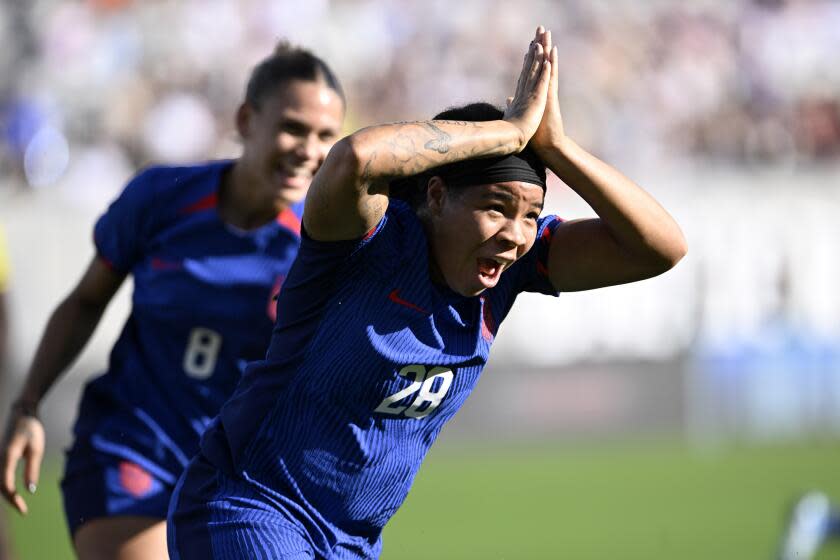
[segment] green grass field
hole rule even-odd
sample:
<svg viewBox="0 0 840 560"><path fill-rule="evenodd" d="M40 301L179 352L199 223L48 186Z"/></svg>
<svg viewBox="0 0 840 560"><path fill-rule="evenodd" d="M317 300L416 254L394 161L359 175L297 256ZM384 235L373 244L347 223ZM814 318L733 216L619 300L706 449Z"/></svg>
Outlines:
<svg viewBox="0 0 840 560"><path fill-rule="evenodd" d="M835 442L822 444L730 449L710 455L697 455L678 445L661 443L563 448L520 446L495 449L445 446L431 452L407 501L386 530L383 559L588 559L771 560L787 508L796 494L817 487L840 499L840 446ZM20 560L71 558L56 485L57 464L46 471L37 495L30 500L32 514L26 519L12 517L12 532ZM840 559L840 544L833 544L818 555L819 560Z"/></svg>

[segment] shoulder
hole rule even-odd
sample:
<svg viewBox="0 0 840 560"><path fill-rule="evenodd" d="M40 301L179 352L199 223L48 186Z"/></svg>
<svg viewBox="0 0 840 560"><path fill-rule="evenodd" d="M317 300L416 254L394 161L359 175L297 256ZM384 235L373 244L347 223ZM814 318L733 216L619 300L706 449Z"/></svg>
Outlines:
<svg viewBox="0 0 840 560"><path fill-rule="evenodd" d="M392 199L389 203L388 209L380 222L375 228L368 233L368 236L378 235L379 231L387 232L391 235L395 235L403 237L415 238L420 237L425 238L425 233L419 218L413 208L405 202L400 200Z"/></svg>
<svg viewBox="0 0 840 560"><path fill-rule="evenodd" d="M300 268L309 267L328 268L339 262L356 277L362 277L372 280L380 280L391 276L394 271L413 267L420 261L426 266L425 254L426 246L425 234L417 216L409 206L399 201L391 201L385 214L376 226L366 233L363 237L352 240L324 241L313 239L303 226L300 248L295 266Z"/></svg>
<svg viewBox="0 0 840 560"><path fill-rule="evenodd" d="M139 171L126 187L121 196L126 202L140 206L159 206L172 210L189 212L213 207L217 204L215 198L221 174L232 165L232 161L221 160L200 164L174 166L170 165L151 165Z"/></svg>
<svg viewBox="0 0 840 560"><path fill-rule="evenodd" d="M139 171L129 183L129 187L133 186L137 188L159 192L163 193L172 190L182 189L190 185L206 182L211 182L215 186L222 172L231 166L233 162L228 160L220 160L200 164L175 166L169 165L151 165Z"/></svg>
<svg viewBox="0 0 840 560"><path fill-rule="evenodd" d="M416 258L418 251L426 251L426 235L421 222L413 208L403 201L392 199L385 214L378 224L365 235L360 246L371 246L372 252L379 253L383 251L392 253L399 260Z"/></svg>
<svg viewBox="0 0 840 560"><path fill-rule="evenodd" d="M540 217L538 220L537 240L544 243L546 242L550 242L553 234L557 227L562 224L565 220L554 214L548 214Z"/></svg>

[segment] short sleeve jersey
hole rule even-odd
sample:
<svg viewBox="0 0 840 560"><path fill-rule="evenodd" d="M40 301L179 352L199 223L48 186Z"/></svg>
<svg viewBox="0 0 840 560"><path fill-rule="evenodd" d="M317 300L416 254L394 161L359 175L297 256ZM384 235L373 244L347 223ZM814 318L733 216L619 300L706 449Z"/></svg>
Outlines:
<svg viewBox="0 0 840 560"><path fill-rule="evenodd" d="M200 434L234 389L247 362L265 357L276 312L276 295L296 255L300 240L300 208L285 210L277 219L255 230L242 231L222 221L217 212L217 193L223 173L233 165L229 160L187 167L151 167L132 180L95 225L94 239L98 256L116 272L133 275L132 311L110 356L108 371L86 387L74 433L97 449L136 461L166 481L174 482L191 456L197 452Z"/></svg>
<svg viewBox="0 0 840 560"><path fill-rule="evenodd" d="M519 292L528 291L556 294L547 276L547 259L551 236L560 220L552 215L539 219L537 243L502 276L496 286L475 297L463 297L430 281L426 234L414 211L402 202L392 200L383 220L369 236L359 242L317 242L303 234L302 248L279 297L284 314L278 318L266 360L251 364L239 386L201 442L204 455L219 468L277 492L272 498L321 528L322 533L334 530L375 538L405 498L422 459L446 421L452 418L474 387L487 360L491 344Z"/></svg>

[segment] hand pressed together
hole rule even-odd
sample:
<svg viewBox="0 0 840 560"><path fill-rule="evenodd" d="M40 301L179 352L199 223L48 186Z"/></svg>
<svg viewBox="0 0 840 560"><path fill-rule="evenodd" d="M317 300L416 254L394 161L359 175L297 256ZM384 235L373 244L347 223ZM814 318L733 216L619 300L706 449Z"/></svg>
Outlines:
<svg viewBox="0 0 840 560"><path fill-rule="evenodd" d="M547 89L545 106L541 121L531 140L531 145L540 157L547 160L547 151L561 149L565 138L565 134L559 100L559 75L558 52L557 47L552 44L551 31L545 30L540 33L538 29L538 39L542 45L547 58L550 62L550 75Z"/></svg>
<svg viewBox="0 0 840 560"><path fill-rule="evenodd" d="M522 141L521 150L525 147L540 126L546 106L546 95L549 88L549 81L552 69L552 65L547 55L543 39L544 33L543 28L539 27L536 34L527 51L517 83L514 96L509 99L504 115L504 119L519 128L522 132Z"/></svg>

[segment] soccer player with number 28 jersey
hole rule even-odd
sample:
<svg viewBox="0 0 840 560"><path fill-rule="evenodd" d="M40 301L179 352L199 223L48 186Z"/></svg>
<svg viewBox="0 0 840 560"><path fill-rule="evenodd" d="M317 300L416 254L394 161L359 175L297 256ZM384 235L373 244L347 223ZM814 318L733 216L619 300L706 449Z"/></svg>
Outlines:
<svg viewBox="0 0 840 560"><path fill-rule="evenodd" d="M446 421L455 414L477 381L500 325L521 291L554 294L649 278L672 267L685 253L685 241L677 224L655 200L616 170L584 151L564 134L557 95L557 51L548 32L539 27L527 53L513 98L504 112L482 102L446 111L430 121L373 126L337 142L316 176L306 200L301 248L280 295L280 309L267 359L250 365L234 394L202 438L201 449L178 482L170 505L168 533L170 555L176 559L369 559L380 555L382 528L404 500L424 456ZM546 166L580 194L600 216L596 219L564 222L552 216L540 217L544 199ZM446 558L446 551L434 550L428 556Z"/></svg>
<svg viewBox="0 0 840 560"><path fill-rule="evenodd" d="M245 363L265 356L276 308L275 297L298 251L301 203L313 177L339 133L344 110L343 94L336 78L324 62L307 51L282 44L254 69L236 121L244 143L240 159L181 167L150 167L136 176L97 222L93 236L97 253L80 283L55 311L47 327L24 386L12 410L3 447L3 494L23 513L27 509L13 482L18 459L26 459L25 482L34 491L44 445L43 430L36 414L40 399L87 342L106 306L127 275L134 276L133 310L111 354L108 372L86 385L62 482L65 511L77 554L84 558L166 558L165 520L170 494L181 471L198 448L199 436L238 383Z"/></svg>

